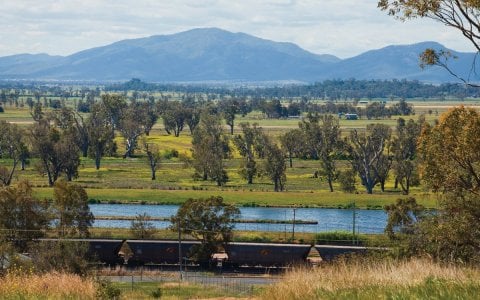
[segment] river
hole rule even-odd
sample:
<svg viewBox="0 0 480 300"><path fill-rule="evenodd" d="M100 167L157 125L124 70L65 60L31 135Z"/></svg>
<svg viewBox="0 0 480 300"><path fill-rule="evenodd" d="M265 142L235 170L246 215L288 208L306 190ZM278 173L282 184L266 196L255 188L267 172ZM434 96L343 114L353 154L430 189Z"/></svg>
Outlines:
<svg viewBox="0 0 480 300"><path fill-rule="evenodd" d="M311 233L340 230L347 231L352 231L353 223L353 210L349 209L302 208L295 208L295 220L316 221L319 223L314 225L295 224L295 232L309 232ZM94 215L103 216L134 216L145 213L152 217L169 217L177 213L178 205L146 205L124 204L90 204L90 209ZM367 210L357 209L355 212L355 228L358 233L382 233L385 227L387 219L386 213L382 210ZM293 220L294 209L292 208L240 207L241 214L240 219L253 220ZM237 223L234 229L241 230L264 231L291 232L293 229L293 224L238 223ZM96 220L93 226L97 227L129 228L132 221L124 220ZM153 225L159 229L167 228L170 224L168 221L152 221Z"/></svg>

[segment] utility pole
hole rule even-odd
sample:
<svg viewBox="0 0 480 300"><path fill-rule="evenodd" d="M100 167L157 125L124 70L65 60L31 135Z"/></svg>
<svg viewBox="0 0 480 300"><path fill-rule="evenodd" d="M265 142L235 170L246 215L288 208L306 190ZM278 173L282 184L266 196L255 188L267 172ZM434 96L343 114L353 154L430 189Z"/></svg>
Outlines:
<svg viewBox="0 0 480 300"><path fill-rule="evenodd" d="M356 207L355 200L353 200L353 206L352 223L353 227L352 228L353 239L353 243L356 244L356 232L355 228L356 224Z"/></svg>
<svg viewBox="0 0 480 300"><path fill-rule="evenodd" d="M292 242L295 238L295 228L296 212L296 208L293 208L293 219L292 234Z"/></svg>
<svg viewBox="0 0 480 300"><path fill-rule="evenodd" d="M181 233L180 222L178 219L177 223L178 235L178 244L179 262L179 276L181 281L183 279L182 272L182 254L181 241L182 243L181 237Z"/></svg>

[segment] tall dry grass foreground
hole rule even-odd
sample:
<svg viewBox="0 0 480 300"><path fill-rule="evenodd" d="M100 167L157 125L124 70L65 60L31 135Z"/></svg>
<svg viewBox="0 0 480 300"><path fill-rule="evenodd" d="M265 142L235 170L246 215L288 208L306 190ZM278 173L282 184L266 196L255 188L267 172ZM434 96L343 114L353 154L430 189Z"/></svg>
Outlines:
<svg viewBox="0 0 480 300"><path fill-rule="evenodd" d="M297 269L286 274L285 279L278 283L267 288L262 295L263 299L380 299L423 299L423 295L428 297L429 293L438 294L438 299L448 299L453 295L456 299L470 298L470 295L479 295L480 287L480 270L471 268L451 266L443 266L427 260L414 259L407 261L351 262L338 262L322 266L315 269ZM451 290L437 292L441 289Z"/></svg>
<svg viewBox="0 0 480 300"><path fill-rule="evenodd" d="M16 273L14 272L0 278L0 299L95 299L96 295L97 287L94 280L70 274L58 273L54 272L40 275L34 274Z"/></svg>

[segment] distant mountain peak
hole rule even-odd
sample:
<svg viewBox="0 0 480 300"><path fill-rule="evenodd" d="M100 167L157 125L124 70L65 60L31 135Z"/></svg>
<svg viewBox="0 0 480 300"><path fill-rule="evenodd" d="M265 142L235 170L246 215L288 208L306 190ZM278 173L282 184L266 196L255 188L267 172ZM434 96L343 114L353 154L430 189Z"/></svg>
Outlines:
<svg viewBox="0 0 480 300"><path fill-rule="evenodd" d="M134 78L152 82L199 81L275 81L310 82L331 79L353 78L362 79L415 79L433 82L442 82L455 80L447 73L435 68L422 71L418 65L418 56L425 48L446 49L436 42L426 42L410 45L391 46L369 51L357 56L343 60L333 55L327 54L320 55L309 52L290 42L277 42L240 32L235 33L211 26L210 28L196 28L178 33L166 35L154 35L149 37L124 40L105 46L84 50L65 57L42 54L23 54L4 57L0 57L0 78L19 79L91 80L98 81L124 81ZM473 53L459 53L458 60L453 63L462 73L469 69Z"/></svg>

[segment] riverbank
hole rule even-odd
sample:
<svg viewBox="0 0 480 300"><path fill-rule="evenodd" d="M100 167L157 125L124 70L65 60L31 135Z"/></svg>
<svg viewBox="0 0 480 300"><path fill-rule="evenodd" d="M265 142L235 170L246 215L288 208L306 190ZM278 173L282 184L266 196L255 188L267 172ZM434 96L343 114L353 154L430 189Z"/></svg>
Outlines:
<svg viewBox="0 0 480 300"><path fill-rule="evenodd" d="M109 188L95 189L86 188L91 203L126 204L135 204L178 205L183 203L190 198L207 198L211 196L220 196L224 198L227 203L235 204L240 207L304 207L348 209L354 207L361 209L382 209L386 205L394 203L397 199L407 197L398 193L390 193L392 192L370 194L362 193L352 194L340 192L317 191L305 192L263 192L244 190L195 190L183 189L171 190L149 189L113 189ZM416 198L417 202L427 208L433 209L437 207L437 199L432 195L417 191L408 196ZM53 189L48 187L34 188L34 192L37 197L51 199L53 195Z"/></svg>

